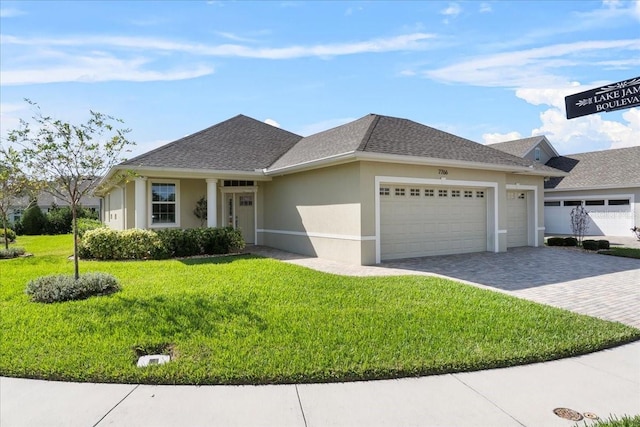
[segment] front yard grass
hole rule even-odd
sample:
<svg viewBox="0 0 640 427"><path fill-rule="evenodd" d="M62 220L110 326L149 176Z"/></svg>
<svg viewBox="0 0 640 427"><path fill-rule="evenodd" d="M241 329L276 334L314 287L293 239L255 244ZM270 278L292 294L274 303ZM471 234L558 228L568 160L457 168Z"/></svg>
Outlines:
<svg viewBox="0 0 640 427"><path fill-rule="evenodd" d="M606 255L610 255L614 256L631 258L640 259L640 249L635 248L617 247L611 247L611 249L598 251L598 253Z"/></svg>
<svg viewBox="0 0 640 427"><path fill-rule="evenodd" d="M115 262L81 261L81 272L102 271L115 275L123 286L120 293L77 301L50 304L30 303L24 291L27 280L50 273L72 273L71 236L19 237L18 243L36 256L0 261L0 375L58 380L166 384L247 384L317 382L387 378L475 370L548 360L585 353L639 339L640 329L579 315L443 279L416 276L355 278L327 274L273 260L248 255L180 260ZM169 350L174 358L169 364L136 368L137 353Z"/></svg>

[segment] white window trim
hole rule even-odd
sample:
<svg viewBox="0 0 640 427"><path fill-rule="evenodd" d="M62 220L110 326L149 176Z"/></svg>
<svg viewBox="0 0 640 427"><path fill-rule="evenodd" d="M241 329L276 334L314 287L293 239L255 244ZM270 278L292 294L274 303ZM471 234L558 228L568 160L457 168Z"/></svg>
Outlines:
<svg viewBox="0 0 640 427"><path fill-rule="evenodd" d="M378 265L381 261L381 241L380 210L380 199L379 190L382 183L386 184L411 184L420 185L443 186L492 188L494 193L493 202L493 213L487 200L487 218L491 213L493 217L493 230L488 229L488 233L493 233L493 252L499 252L498 236L499 232L498 227L498 182L471 181L440 179L412 178L404 177L382 176L375 176L374 194L375 198L375 239L376 261Z"/></svg>
<svg viewBox="0 0 640 427"><path fill-rule="evenodd" d="M147 188L148 212L148 228L154 228L158 229L165 228L179 228L181 223L180 210L181 212L180 197L180 180L154 179L149 178ZM152 192L153 184L175 184L176 198L175 202L176 210L176 221L173 223L162 223L154 224L152 220L153 212L153 207Z"/></svg>

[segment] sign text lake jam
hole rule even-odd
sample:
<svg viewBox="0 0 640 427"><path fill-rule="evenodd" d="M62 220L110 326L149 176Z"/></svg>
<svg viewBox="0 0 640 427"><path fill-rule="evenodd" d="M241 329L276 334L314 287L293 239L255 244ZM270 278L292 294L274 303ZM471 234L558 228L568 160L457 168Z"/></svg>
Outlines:
<svg viewBox="0 0 640 427"><path fill-rule="evenodd" d="M598 113L640 106L640 77L636 77L631 79L608 85L587 91L565 97L565 102L567 115L567 119Z"/></svg>

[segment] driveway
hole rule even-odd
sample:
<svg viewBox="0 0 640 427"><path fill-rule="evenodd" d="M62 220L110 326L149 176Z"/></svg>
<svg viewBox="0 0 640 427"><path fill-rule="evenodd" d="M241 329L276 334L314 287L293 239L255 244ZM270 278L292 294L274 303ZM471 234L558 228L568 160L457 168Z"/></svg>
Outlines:
<svg viewBox="0 0 640 427"><path fill-rule="evenodd" d="M358 276L415 274L443 276L537 302L562 308L575 312L618 322L640 328L640 260L601 255L586 252L579 249L547 247L534 248L530 247L513 248L503 253L482 253L416 258L383 263L378 266L356 266L298 255L259 246L250 248L246 251L331 273Z"/></svg>

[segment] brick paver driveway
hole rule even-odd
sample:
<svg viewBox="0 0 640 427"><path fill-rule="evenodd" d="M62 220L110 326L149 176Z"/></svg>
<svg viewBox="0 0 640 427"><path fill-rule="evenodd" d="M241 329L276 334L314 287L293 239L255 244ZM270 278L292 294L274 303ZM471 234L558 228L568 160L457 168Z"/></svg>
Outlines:
<svg viewBox="0 0 640 427"><path fill-rule="evenodd" d="M538 248L511 248L506 253L484 253L418 258L382 263L383 267L425 274L433 273L464 281L482 285L523 298L604 319L617 321L640 328L640 260L600 255L572 249L544 247Z"/></svg>

